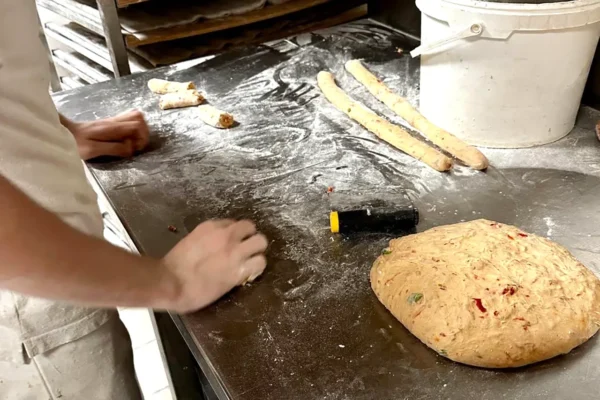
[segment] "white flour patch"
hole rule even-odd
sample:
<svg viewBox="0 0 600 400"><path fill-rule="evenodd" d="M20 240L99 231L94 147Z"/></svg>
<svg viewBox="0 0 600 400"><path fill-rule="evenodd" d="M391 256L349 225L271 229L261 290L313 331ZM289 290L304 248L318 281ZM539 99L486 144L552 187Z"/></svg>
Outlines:
<svg viewBox="0 0 600 400"><path fill-rule="evenodd" d="M553 229L556 225L552 218L548 217L544 217L543 219L547 227L547 231L546 235L549 237L551 237L553 233Z"/></svg>

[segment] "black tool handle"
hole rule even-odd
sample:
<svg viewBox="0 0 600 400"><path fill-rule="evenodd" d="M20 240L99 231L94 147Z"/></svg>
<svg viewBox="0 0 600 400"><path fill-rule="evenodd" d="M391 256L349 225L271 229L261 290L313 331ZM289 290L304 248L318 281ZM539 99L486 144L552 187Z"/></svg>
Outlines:
<svg viewBox="0 0 600 400"><path fill-rule="evenodd" d="M417 209L413 207L397 208L375 208L367 207L363 209L344 211L332 211L330 214L331 231L335 233L370 232L392 233L399 232L405 232L414 229L419 221L419 214Z"/></svg>

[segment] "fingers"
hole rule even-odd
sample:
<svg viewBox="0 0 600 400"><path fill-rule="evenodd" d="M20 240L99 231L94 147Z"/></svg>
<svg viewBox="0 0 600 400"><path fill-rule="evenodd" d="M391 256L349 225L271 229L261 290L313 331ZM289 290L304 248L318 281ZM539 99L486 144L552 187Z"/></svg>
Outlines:
<svg viewBox="0 0 600 400"><path fill-rule="evenodd" d="M257 233L255 224L249 221L236 221L228 219L214 220L207 221L197 226L192 233L195 241L210 243L204 250L205 256L210 256L211 254L220 253L227 257L232 263L240 267L251 258L265 252L268 246L268 242L265 236Z"/></svg>
<svg viewBox="0 0 600 400"><path fill-rule="evenodd" d="M241 272L242 279L239 280L238 285L243 285L249 282L254 281L257 277L261 275L266 267L267 262L265 256L261 254L262 255L257 255L251 258L242 265Z"/></svg>
<svg viewBox="0 0 600 400"><path fill-rule="evenodd" d="M231 237L234 242L240 242L245 239L250 237L256 233L256 228L255 224L250 221L244 220L237 222L229 228L231 231Z"/></svg>
<svg viewBox="0 0 600 400"><path fill-rule="evenodd" d="M147 124L143 118L139 123L138 129L136 130L136 134L134 137L136 148L137 151L141 151L148 145L149 141L149 129Z"/></svg>
<svg viewBox="0 0 600 400"><path fill-rule="evenodd" d="M222 228L226 228L230 226L235 223L235 220L229 219L223 219L219 220L212 220L211 222L217 227Z"/></svg>
<svg viewBox="0 0 600 400"><path fill-rule="evenodd" d="M212 229L224 229L234 224L235 222L234 220L230 219L212 219L214 220L207 221L197 226L199 226L206 227Z"/></svg>
<svg viewBox="0 0 600 400"><path fill-rule="evenodd" d="M264 253L268 246L268 242L265 236L261 234L254 234L247 239L242 241L234 250L234 256L241 261L241 265L240 272L242 279L238 281L238 285L243 285L254 280L262 273L266 266L266 259L263 253ZM253 228L255 226L251 224Z"/></svg>
<svg viewBox="0 0 600 400"><path fill-rule="evenodd" d="M144 116L142 112L138 110L129 110L124 112L110 118L108 119L111 120L121 122L135 120L144 120Z"/></svg>
<svg viewBox="0 0 600 400"><path fill-rule="evenodd" d="M132 142L129 138L124 141L120 142L91 141L86 141L85 145L80 146L80 151L82 159L87 160L102 156L110 156L126 158L133 156L135 150Z"/></svg>
<svg viewBox="0 0 600 400"><path fill-rule="evenodd" d="M221 245L212 246L207 248L207 252L212 253L219 250L222 247L227 247L231 248L229 241L229 233L223 231L236 222L230 219L223 219L221 220L211 220L205 221L195 226L191 234L194 240L202 241L207 237L213 237L220 232L223 242Z"/></svg>
<svg viewBox="0 0 600 400"><path fill-rule="evenodd" d="M142 112L138 110L132 110L120 114L112 118L116 122L134 122L138 124L134 132L132 137L134 140L136 148L139 151L146 147L149 141L149 129Z"/></svg>
<svg viewBox="0 0 600 400"><path fill-rule="evenodd" d="M79 137L88 140L118 142L129 139L133 142L135 150L139 151L146 147L149 142L149 129L140 111L132 111L114 117L86 123L80 124L76 132Z"/></svg>
<svg viewBox="0 0 600 400"><path fill-rule="evenodd" d="M135 140L140 139L144 136L144 128L140 122L141 121L124 121L114 122L102 121L106 123L96 125L93 132L88 135L88 139L94 140L115 141L126 139L131 139ZM146 139L147 137L147 126L146 128Z"/></svg>
<svg viewBox="0 0 600 400"><path fill-rule="evenodd" d="M255 234L255 235L244 241L236 248L236 252L238 256L242 259L250 258L251 257L264 252L268 246L268 242L265 236L261 234Z"/></svg>

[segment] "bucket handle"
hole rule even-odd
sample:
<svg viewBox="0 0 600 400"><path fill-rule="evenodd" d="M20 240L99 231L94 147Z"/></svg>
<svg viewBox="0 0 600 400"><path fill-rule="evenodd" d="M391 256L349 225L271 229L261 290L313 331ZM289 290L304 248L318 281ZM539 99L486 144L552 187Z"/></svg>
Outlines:
<svg viewBox="0 0 600 400"><path fill-rule="evenodd" d="M453 33L449 36L440 40L429 43L423 44L419 46L410 52L410 55L414 58L424 54L427 54L435 51L436 49L454 41L466 38L479 36L483 33L484 27L482 23L474 23L468 27Z"/></svg>

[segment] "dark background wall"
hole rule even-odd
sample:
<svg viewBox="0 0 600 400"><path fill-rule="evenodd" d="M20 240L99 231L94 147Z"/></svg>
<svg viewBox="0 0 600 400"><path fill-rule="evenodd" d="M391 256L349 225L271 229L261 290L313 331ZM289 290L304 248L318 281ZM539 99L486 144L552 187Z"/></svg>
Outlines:
<svg viewBox="0 0 600 400"><path fill-rule="evenodd" d="M600 109L600 52L597 47L592 65L589 77L586 85L586 89L584 93L583 102L597 109Z"/></svg>
<svg viewBox="0 0 600 400"><path fill-rule="evenodd" d="M369 0L368 4L369 14L372 18L418 37L420 36L420 12L415 4L415 0Z"/></svg>

